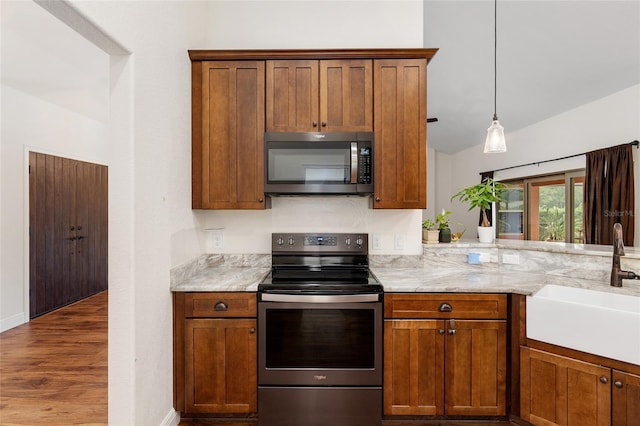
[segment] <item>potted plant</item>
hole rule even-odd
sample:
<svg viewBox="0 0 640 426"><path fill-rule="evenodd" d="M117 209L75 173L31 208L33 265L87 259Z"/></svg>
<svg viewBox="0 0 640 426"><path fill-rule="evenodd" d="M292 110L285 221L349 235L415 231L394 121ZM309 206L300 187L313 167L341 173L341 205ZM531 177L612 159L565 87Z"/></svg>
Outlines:
<svg viewBox="0 0 640 426"><path fill-rule="evenodd" d="M459 201L469 203L469 211L475 208L479 208L481 212L482 218L481 223L478 227L478 233L480 242L487 243L493 242L495 234L494 228L490 223L487 213L493 203L502 201L502 194L506 187L504 183L498 182L488 178L480 183L462 189L452 196L450 200L458 199Z"/></svg>
<svg viewBox="0 0 640 426"><path fill-rule="evenodd" d="M450 211L446 211L442 208L442 212L436 215L436 222L438 223L439 235L439 242L447 243L451 242L451 231L449 227L449 216L453 213Z"/></svg>
<svg viewBox="0 0 640 426"><path fill-rule="evenodd" d="M439 231L436 223L430 219L426 219L422 224L422 236L423 242L429 244L438 243L439 237Z"/></svg>

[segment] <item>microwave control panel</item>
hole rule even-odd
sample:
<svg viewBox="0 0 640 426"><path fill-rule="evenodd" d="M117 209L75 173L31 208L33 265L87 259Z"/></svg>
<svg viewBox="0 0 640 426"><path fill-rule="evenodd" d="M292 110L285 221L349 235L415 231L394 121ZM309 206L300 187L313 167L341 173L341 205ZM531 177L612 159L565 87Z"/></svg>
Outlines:
<svg viewBox="0 0 640 426"><path fill-rule="evenodd" d="M358 155L358 183L363 184L372 184L372 162L371 149L370 145L365 147L360 147Z"/></svg>

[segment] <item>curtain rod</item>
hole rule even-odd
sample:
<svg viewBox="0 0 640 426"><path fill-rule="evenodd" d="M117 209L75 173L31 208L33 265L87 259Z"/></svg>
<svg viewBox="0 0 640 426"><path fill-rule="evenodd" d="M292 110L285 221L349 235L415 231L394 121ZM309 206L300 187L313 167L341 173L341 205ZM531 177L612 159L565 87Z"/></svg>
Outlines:
<svg viewBox="0 0 640 426"><path fill-rule="evenodd" d="M496 169L492 171L483 172L479 173L482 175L486 173L502 171L517 168L535 165L539 165L543 163L551 162L570 158L577 157L582 155L586 155L586 153L582 153L580 154L576 154L549 160L545 160L519 165ZM640 141L636 140L629 143L629 144L636 147L637 149L640 144Z"/></svg>

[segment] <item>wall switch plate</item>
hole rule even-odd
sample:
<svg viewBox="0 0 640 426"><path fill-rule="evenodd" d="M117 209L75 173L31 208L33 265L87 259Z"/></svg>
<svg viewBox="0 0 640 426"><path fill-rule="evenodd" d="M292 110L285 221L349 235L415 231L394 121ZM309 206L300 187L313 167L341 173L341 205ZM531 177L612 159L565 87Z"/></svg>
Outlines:
<svg viewBox="0 0 640 426"><path fill-rule="evenodd" d="M404 235L398 234L396 234L394 240L394 246L395 250L403 250L404 248Z"/></svg>
<svg viewBox="0 0 640 426"><path fill-rule="evenodd" d="M519 255L515 254L503 254L502 259L502 263L505 264L512 264L517 265L520 263L519 260Z"/></svg>
<svg viewBox="0 0 640 426"><path fill-rule="evenodd" d="M374 234L372 237L372 249L375 250L381 250L382 248L382 236L378 234Z"/></svg>

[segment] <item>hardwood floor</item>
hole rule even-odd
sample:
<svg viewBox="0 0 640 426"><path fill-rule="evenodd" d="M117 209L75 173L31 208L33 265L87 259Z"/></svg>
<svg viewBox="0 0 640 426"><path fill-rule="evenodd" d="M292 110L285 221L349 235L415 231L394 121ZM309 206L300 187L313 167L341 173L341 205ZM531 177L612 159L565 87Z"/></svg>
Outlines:
<svg viewBox="0 0 640 426"><path fill-rule="evenodd" d="M107 406L107 341L108 293L105 291L35 319L28 323L0 333L0 425L67 425L71 424L106 425L108 417Z"/></svg>

